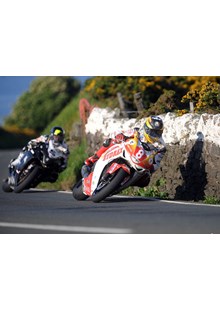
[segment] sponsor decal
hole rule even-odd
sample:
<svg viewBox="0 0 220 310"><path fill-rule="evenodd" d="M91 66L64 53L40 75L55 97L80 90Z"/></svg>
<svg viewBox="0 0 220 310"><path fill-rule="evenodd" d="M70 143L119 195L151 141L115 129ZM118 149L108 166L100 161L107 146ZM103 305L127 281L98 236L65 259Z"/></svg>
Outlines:
<svg viewBox="0 0 220 310"><path fill-rule="evenodd" d="M105 155L103 159L104 161L108 159L112 158L119 155L122 151L122 148L119 148L106 154Z"/></svg>

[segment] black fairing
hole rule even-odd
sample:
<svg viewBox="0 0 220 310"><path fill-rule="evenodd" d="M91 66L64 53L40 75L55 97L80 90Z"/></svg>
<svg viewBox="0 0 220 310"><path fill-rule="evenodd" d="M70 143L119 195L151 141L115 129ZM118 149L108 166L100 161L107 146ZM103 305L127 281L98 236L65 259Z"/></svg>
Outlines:
<svg viewBox="0 0 220 310"><path fill-rule="evenodd" d="M45 144L41 144L40 146L37 146L31 150L27 150L24 154L19 165L15 167L13 171L15 179L15 186L22 182L22 177L29 174L35 166L39 166L39 173L33 182L32 181L31 187L36 187L39 183L44 182L49 182L53 183L57 180L59 172L61 171L60 168L63 162L63 159L50 159L48 156L47 148ZM10 167L9 170L10 172Z"/></svg>

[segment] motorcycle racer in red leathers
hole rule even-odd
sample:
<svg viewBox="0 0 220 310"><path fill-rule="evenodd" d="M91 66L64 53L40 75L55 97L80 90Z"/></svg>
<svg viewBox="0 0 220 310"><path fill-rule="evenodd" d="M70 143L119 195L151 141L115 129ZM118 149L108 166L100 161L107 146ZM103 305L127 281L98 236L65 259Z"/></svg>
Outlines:
<svg viewBox="0 0 220 310"><path fill-rule="evenodd" d="M166 151L166 146L164 141L162 137L164 126L163 122L161 118L157 116L150 116L146 118L144 125L142 129L137 128L131 129L127 131L123 131L115 135L114 134L114 138L109 138L104 141L101 147L94 155L90 157L85 160L85 164L82 168L81 172L84 179L90 172L93 165L101 156L106 150L116 143L120 143L126 139L134 137L134 135L138 135L139 139L142 143L144 147L148 152L150 151L158 153L154 156L154 160L151 171L146 175L143 176L135 185L140 187L144 187L148 185L150 180L149 174L154 173L159 167L162 159Z"/></svg>

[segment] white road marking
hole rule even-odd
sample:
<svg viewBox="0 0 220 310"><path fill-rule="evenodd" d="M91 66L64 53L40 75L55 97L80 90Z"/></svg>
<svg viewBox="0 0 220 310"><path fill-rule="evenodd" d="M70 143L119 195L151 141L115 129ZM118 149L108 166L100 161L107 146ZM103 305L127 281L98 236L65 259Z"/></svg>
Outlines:
<svg viewBox="0 0 220 310"><path fill-rule="evenodd" d="M20 223L0 222L0 227L8 227L13 228L30 229L43 230L58 231L65 232L86 233L101 233L106 234L104 233L121 234L132 233L134 232L130 229L119 228L95 227L75 226L51 225L37 224Z"/></svg>
<svg viewBox="0 0 220 310"><path fill-rule="evenodd" d="M190 206L194 205L192 206L198 206L198 207L202 206L211 207L220 207L220 205L218 204L208 204L202 203L196 202L198 203L191 202L179 201L163 200L159 200L162 202L176 204L190 205Z"/></svg>
<svg viewBox="0 0 220 310"><path fill-rule="evenodd" d="M141 196L130 196L116 195L112 197L125 198L135 198L146 200L146 199L152 201L158 201L173 204L179 204L193 206L191 205L196 206L201 207L199 206L214 207L220 207L220 204L210 204L195 202L180 201L168 200L164 200L159 198L155 198L146 196L147 197Z"/></svg>

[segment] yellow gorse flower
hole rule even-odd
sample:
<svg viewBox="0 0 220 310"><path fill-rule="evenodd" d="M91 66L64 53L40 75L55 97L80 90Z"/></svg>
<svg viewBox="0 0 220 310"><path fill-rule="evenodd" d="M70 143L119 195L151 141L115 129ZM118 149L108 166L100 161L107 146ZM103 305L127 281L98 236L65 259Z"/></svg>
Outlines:
<svg viewBox="0 0 220 310"><path fill-rule="evenodd" d="M89 92L90 91L94 88L96 83L95 79L93 79L90 83L90 84L85 87L85 90Z"/></svg>

